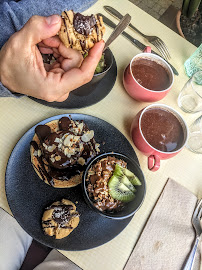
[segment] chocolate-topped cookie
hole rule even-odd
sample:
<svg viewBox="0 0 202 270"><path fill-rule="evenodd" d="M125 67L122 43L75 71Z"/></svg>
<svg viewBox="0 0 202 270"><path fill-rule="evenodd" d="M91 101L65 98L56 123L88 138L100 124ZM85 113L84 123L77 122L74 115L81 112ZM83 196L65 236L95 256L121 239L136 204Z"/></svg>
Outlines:
<svg viewBox="0 0 202 270"><path fill-rule="evenodd" d="M97 15L85 16L79 13L75 13L71 10L67 11L63 11L61 17L62 15L62 23L61 28L59 32L59 37L66 47L70 47L79 51L83 54L89 51L89 49L93 47L95 43L101 40L102 39L105 32L105 25L104 27L102 16Z"/></svg>
<svg viewBox="0 0 202 270"><path fill-rule="evenodd" d="M74 203L66 199L63 199L60 201L55 202L45 209L42 219L42 227L45 234L51 236L55 236L56 239L60 239L65 237L69 235L78 225L80 220L79 215L80 214L76 211L76 207Z"/></svg>
<svg viewBox="0 0 202 270"><path fill-rule="evenodd" d="M73 187L81 183L82 175L86 165L90 158L94 157L99 151L99 144L97 144L94 138L94 131L88 129L87 125L83 121L73 120L68 117L62 117L61 119L52 121L43 125L38 125L35 129L35 134L30 144L31 161L35 170L38 175L45 183L57 188L62 188Z"/></svg>

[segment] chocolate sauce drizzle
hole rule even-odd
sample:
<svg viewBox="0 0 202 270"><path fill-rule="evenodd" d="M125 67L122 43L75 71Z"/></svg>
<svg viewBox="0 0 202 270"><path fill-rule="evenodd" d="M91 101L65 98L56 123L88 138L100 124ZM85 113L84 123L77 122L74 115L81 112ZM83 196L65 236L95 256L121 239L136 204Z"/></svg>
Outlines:
<svg viewBox="0 0 202 270"><path fill-rule="evenodd" d="M54 186L54 178L61 181L68 180L74 176L80 174L84 169L89 160L97 154L95 147L96 142L93 137L89 142L83 142L83 151L77 152L69 158L63 153L58 149L58 145L56 143L56 148L50 153L43 145L45 143L50 146L54 144L56 138L61 138L62 135L67 134L73 134L72 129L73 122L67 117L63 117L58 121L59 130L56 132L52 132L49 126L45 125L40 125L36 127L35 131L38 137L40 142L38 145L36 141L31 141L30 145L34 148L34 152L38 153L39 149L41 151L41 155L35 155L38 162L36 166L33 164L43 180L48 182L51 186ZM61 159L59 161L51 162L51 154L56 154L60 155ZM80 134L81 136L84 132L89 130L85 123L83 123L83 129ZM79 157L84 159L85 163L83 166L77 162ZM77 119L77 123L81 123L84 121L78 121ZM74 147L79 147L79 144Z"/></svg>
<svg viewBox="0 0 202 270"><path fill-rule="evenodd" d="M71 47L72 43L72 39L71 41L68 34L68 30L67 33L67 38L70 45ZM67 21L63 18L62 18L65 25L66 29L68 29L66 22ZM70 21L67 13L65 12L66 15L70 23Z"/></svg>
<svg viewBox="0 0 202 270"><path fill-rule="evenodd" d="M51 219L43 221L42 220L42 224L45 225L44 228L44 229L49 228L55 228L55 226L53 226L51 222L52 220L53 219L58 225L60 228L67 229L73 229L73 227L69 225L68 224L70 220L74 217L75 217L79 216L78 212L71 213L71 210L73 210L73 206L71 205L63 205L65 204L54 205L54 204L49 207L46 208L46 210L54 209L53 214L52 212L52 219Z"/></svg>

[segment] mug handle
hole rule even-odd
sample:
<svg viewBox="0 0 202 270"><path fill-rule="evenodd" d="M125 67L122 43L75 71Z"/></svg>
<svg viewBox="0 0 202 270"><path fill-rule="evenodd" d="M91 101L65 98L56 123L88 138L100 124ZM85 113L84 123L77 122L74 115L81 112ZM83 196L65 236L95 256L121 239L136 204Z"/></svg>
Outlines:
<svg viewBox="0 0 202 270"><path fill-rule="evenodd" d="M151 47L147 46L146 46L143 52L146 53L151 53Z"/></svg>
<svg viewBox="0 0 202 270"><path fill-rule="evenodd" d="M158 155L150 155L148 158L148 169L152 171L157 171L160 167L160 159Z"/></svg>

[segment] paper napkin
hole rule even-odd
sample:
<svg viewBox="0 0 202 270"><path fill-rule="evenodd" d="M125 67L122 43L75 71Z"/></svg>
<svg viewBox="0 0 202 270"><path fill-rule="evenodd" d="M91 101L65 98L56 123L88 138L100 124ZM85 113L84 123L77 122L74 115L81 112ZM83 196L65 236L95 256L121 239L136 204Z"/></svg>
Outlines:
<svg viewBox="0 0 202 270"><path fill-rule="evenodd" d="M197 199L195 195L179 184L171 179L168 180L158 200L134 249L125 266L124 270L181 270L190 252L193 242L194 242L195 232L192 226L191 221L192 215L196 205ZM200 241L195 260L193 269L200 269L201 260L200 249L202 250L202 241Z"/></svg>

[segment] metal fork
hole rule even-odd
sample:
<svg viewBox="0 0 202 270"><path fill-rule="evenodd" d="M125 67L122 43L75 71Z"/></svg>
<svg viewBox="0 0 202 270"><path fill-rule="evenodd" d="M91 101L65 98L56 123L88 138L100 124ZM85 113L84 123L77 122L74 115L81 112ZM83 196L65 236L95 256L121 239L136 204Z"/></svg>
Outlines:
<svg viewBox="0 0 202 270"><path fill-rule="evenodd" d="M170 54L166 45L163 41L163 40L156 36L149 36L144 34L138 30L135 26L130 23L128 26L132 29L134 30L141 35L157 48L162 55L166 60L169 60L171 58ZM123 15L113 8L109 6L104 6L104 8L105 10L116 18L118 19L122 19L123 17Z"/></svg>
<svg viewBox="0 0 202 270"><path fill-rule="evenodd" d="M191 251L189 256L183 269L184 270L190 270L192 269L195 256L197 248L201 233L202 233L202 229L200 224L200 220L202 217L202 199L201 199L198 204L193 214L192 219L192 224L195 230L196 234L194 244Z"/></svg>

